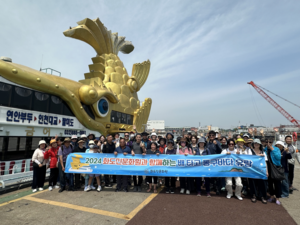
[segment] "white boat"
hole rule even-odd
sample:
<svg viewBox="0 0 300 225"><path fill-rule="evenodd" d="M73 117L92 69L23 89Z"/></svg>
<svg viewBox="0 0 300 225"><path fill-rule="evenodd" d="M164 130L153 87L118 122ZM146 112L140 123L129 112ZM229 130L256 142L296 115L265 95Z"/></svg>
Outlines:
<svg viewBox="0 0 300 225"><path fill-rule="evenodd" d="M51 138L57 135L62 138L76 135L79 137L83 134L87 135L92 132L98 138L101 134L98 132L90 130L83 126L74 115L66 103L57 96L44 93L13 83L0 75L0 163L0 188L4 186L4 179L9 179L11 183L17 183L24 179L26 172L32 171L32 163L31 159L34 151L38 146L38 142L43 138L48 144ZM12 182L11 177L18 177L12 175L17 173L24 173L24 177L20 176ZM88 106L83 105L84 110L90 115L92 112Z"/></svg>

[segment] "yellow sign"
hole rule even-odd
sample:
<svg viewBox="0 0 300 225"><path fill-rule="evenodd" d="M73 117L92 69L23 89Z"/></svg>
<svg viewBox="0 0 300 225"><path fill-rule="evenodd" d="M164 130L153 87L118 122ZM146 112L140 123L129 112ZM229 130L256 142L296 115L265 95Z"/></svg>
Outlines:
<svg viewBox="0 0 300 225"><path fill-rule="evenodd" d="M34 127L26 127L30 129L29 130L25 130L26 134L26 136L33 136L34 132L35 132Z"/></svg>

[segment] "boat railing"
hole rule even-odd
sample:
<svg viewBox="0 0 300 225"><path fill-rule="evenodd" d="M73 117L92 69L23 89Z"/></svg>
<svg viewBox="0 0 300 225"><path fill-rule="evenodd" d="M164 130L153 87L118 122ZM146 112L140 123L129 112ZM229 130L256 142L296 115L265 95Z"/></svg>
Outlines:
<svg viewBox="0 0 300 225"><path fill-rule="evenodd" d="M21 165L15 165L11 168L6 170L1 170L0 173L1 174L1 172L5 172L3 173L7 175L1 175L0 177L0 186L1 188L5 188L5 186L13 184L22 183L30 181L33 179L33 166L31 165L29 171L26 171L26 164L23 172L19 170L19 166ZM46 177L50 175L50 169L48 168L46 172Z"/></svg>

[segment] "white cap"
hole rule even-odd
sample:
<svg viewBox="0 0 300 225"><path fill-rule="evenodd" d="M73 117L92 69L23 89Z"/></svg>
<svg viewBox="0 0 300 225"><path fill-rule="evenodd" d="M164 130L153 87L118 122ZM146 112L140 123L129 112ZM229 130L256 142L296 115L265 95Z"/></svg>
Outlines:
<svg viewBox="0 0 300 225"><path fill-rule="evenodd" d="M81 138L87 138L87 137L84 133L83 135L82 133Z"/></svg>
<svg viewBox="0 0 300 225"><path fill-rule="evenodd" d="M153 136L157 136L157 134L153 132L152 134L151 132L151 138Z"/></svg>
<svg viewBox="0 0 300 225"><path fill-rule="evenodd" d="M46 140L40 140L38 145L40 146L42 144L48 145L47 144L45 141Z"/></svg>
<svg viewBox="0 0 300 225"><path fill-rule="evenodd" d="M247 133L242 136L244 137L248 137L249 139L249 135Z"/></svg>
<svg viewBox="0 0 300 225"><path fill-rule="evenodd" d="M71 139L77 139L77 135L72 135Z"/></svg>
<svg viewBox="0 0 300 225"><path fill-rule="evenodd" d="M90 140L88 144L89 145L95 145L95 142L92 140Z"/></svg>
<svg viewBox="0 0 300 225"><path fill-rule="evenodd" d="M284 147L285 147L284 142L282 141L277 141L275 145L280 145Z"/></svg>

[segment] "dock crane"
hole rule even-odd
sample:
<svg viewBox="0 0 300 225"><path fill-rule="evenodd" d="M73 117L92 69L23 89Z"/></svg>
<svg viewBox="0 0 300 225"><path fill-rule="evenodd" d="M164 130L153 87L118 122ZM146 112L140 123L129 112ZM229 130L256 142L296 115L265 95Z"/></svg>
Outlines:
<svg viewBox="0 0 300 225"><path fill-rule="evenodd" d="M293 117L286 111L277 103L267 94L262 90L260 86L256 85L253 81L247 83L251 85L252 85L255 90L264 98L276 109L287 119L292 123L299 128L300 128L300 124L297 122L300 120L297 120ZM295 105L298 107L299 107L298 105L294 104ZM287 101L286 98L285 100Z"/></svg>

